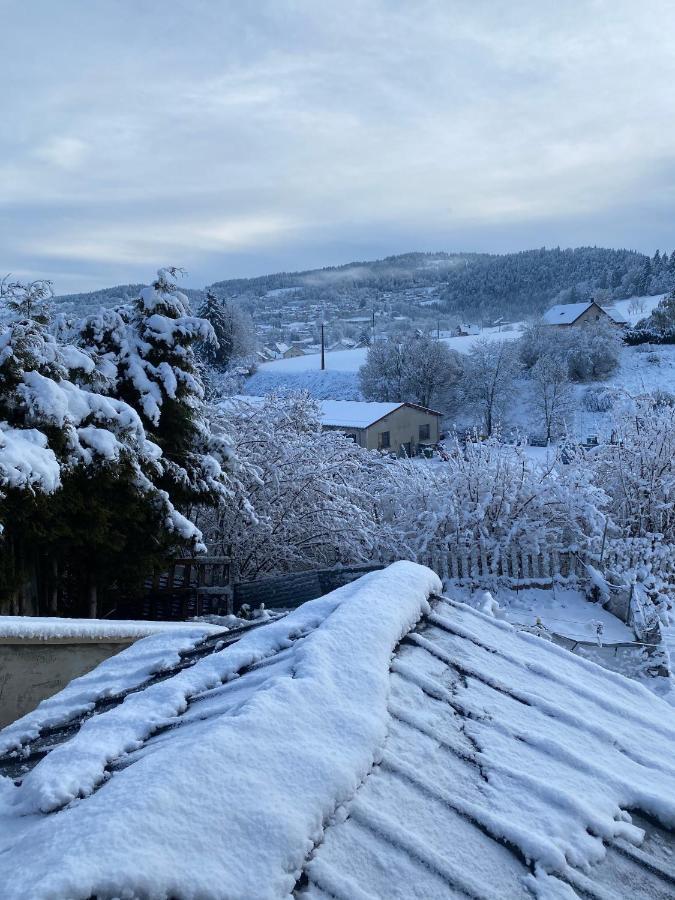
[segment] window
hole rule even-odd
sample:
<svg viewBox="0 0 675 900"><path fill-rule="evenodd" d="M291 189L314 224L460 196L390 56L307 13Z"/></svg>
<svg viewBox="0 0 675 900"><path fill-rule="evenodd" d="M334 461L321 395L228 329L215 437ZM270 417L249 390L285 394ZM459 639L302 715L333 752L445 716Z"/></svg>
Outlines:
<svg viewBox="0 0 675 900"><path fill-rule="evenodd" d="M430 439L430 423L426 423L419 426L419 441L425 441Z"/></svg>
<svg viewBox="0 0 675 900"><path fill-rule="evenodd" d="M386 449L390 448L390 431L386 431L379 434L378 439L378 443L379 449Z"/></svg>

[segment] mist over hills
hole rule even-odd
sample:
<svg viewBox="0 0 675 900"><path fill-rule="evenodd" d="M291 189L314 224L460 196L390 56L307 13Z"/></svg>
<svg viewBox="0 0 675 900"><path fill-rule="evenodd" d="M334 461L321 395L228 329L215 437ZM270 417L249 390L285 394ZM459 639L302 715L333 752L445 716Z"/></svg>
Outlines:
<svg viewBox="0 0 675 900"><path fill-rule="evenodd" d="M594 296L605 301L641 294L654 294L675 289L675 251L670 255L657 251L653 258L632 250L583 247L574 249L546 248L504 254L431 252L413 252L372 261L356 261L341 266L297 272L283 272L253 277L217 281L208 287L218 296L239 301L253 312L274 304L277 297L287 303L290 296L299 307L326 303L365 307L379 303L398 304L403 312L407 306L432 304L445 314L479 320L489 320L502 316L508 319L519 319L538 314L554 302L572 302ZM58 311L79 315L134 298L142 286L130 284L85 293L58 296L54 301ZM185 289L191 299L198 301L204 294L203 290Z"/></svg>

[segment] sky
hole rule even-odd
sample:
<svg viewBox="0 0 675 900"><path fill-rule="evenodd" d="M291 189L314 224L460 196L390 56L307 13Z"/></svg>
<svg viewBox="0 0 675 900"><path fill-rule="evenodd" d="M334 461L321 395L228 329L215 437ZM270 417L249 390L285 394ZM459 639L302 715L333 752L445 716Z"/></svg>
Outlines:
<svg viewBox="0 0 675 900"><path fill-rule="evenodd" d="M535 0L247 0L0 0L3 46L0 82L0 269L22 279L50 277L58 294L150 279L158 265L184 266L189 287L222 279L325 266L416 250L504 252L535 247L595 245L671 251L675 244L675 6L668 0Z"/></svg>

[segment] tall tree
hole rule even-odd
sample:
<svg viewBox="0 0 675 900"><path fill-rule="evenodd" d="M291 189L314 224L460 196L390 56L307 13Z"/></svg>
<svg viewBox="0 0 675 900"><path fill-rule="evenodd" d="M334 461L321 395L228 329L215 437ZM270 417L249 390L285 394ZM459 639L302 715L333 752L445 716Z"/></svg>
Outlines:
<svg viewBox="0 0 675 900"><path fill-rule="evenodd" d="M519 363L513 343L506 341L490 341L486 339L479 339L474 344L466 362L462 382L462 391L467 402L473 405L485 435L490 436L502 419L507 401L512 393L514 382L519 370Z"/></svg>
<svg viewBox="0 0 675 900"><path fill-rule="evenodd" d="M562 432L572 412L572 402L573 394L568 374L568 368L564 359L554 356L541 356L530 371L534 409L543 428L547 444Z"/></svg>
<svg viewBox="0 0 675 900"><path fill-rule="evenodd" d="M12 287L9 309L14 316L0 336L0 479L8 488L0 505L4 529L1 549L4 592L14 596L29 581L42 602L66 572L79 574L75 593L86 592L95 601L97 587L110 576L123 576L130 550L138 562L168 539L194 543L200 534L174 507L168 496L153 481L161 472L161 450L148 439L139 415L123 400L102 395L91 388L97 373L93 355L70 345L62 345L47 329L47 317L40 305L28 300L33 286L26 286L24 299L18 286ZM19 468L16 464L17 447L23 447L24 457ZM133 547L127 542L134 536L138 538ZM114 521L118 537L108 525ZM147 530L138 532L142 522Z"/></svg>
<svg viewBox="0 0 675 900"><path fill-rule="evenodd" d="M366 399L387 402L407 401L426 406L438 401L447 390L458 381L462 368L457 354L449 349L447 345L426 335L412 335L399 340L376 341L369 349L366 362L359 372L361 389Z"/></svg>
<svg viewBox="0 0 675 900"><path fill-rule="evenodd" d="M200 353L209 364L222 370L227 369L233 360L247 357L253 352L255 343L253 323L250 317L238 304L219 298L212 291L207 290L205 299L198 311L199 316L209 322L213 330L214 340L200 343Z"/></svg>

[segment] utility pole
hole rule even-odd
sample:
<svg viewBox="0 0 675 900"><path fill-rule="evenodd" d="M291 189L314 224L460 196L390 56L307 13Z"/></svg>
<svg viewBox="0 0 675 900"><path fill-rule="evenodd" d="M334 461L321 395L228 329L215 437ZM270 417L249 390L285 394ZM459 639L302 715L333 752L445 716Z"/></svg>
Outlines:
<svg viewBox="0 0 675 900"><path fill-rule="evenodd" d="M440 341L440 318L438 318L437 323L437 341Z"/></svg>
<svg viewBox="0 0 675 900"><path fill-rule="evenodd" d="M321 370L325 370L325 353L324 330L324 323L322 320L321 327Z"/></svg>
<svg viewBox="0 0 675 900"><path fill-rule="evenodd" d="M372 315L372 341L370 342L374 343L375 333L375 309L373 306Z"/></svg>

